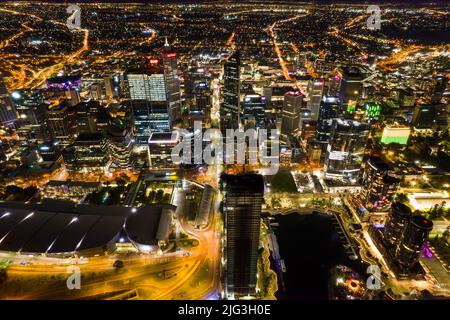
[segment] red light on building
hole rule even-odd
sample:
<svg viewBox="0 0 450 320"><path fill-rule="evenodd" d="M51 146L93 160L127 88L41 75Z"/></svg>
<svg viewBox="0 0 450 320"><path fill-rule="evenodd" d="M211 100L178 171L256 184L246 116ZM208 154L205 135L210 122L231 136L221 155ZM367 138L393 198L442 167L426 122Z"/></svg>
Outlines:
<svg viewBox="0 0 450 320"><path fill-rule="evenodd" d="M166 57L171 58L175 58L176 57L176 53L170 53L166 55L168 56Z"/></svg>

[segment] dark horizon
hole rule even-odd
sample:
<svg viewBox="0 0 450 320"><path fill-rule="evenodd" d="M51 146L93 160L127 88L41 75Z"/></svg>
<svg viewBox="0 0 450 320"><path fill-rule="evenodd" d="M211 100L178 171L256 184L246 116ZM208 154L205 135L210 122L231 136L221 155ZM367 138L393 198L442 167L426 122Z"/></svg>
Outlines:
<svg viewBox="0 0 450 320"><path fill-rule="evenodd" d="M296 3L300 4L304 3L322 5L330 5L337 4L335 5L352 4L370 4L393 5L417 5L421 4L438 5L445 5L450 6L450 1L446 0L435 0L431 1L427 0L402 0L398 1L390 0L340 0L336 1L330 0L299 0L301 1L293 0L224 0L220 1L212 0L137 0L79 0L75 1L59 0L38 1L41 3L98 3L131 3L154 4L191 4L200 3L204 4L225 3L241 4L258 3L273 3L294 4ZM24 2L38 2L36 1L19 0L17 1L6 1L3 3Z"/></svg>

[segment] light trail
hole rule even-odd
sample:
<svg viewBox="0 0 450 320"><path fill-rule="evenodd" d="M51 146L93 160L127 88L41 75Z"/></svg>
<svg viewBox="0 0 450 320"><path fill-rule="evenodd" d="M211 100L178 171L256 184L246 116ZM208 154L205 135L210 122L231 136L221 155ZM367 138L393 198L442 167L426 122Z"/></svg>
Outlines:
<svg viewBox="0 0 450 320"><path fill-rule="evenodd" d="M235 32L233 32L227 40L226 44L227 46L231 46L232 50L235 50L236 49L236 45L233 42L233 40L235 36Z"/></svg>
<svg viewBox="0 0 450 320"><path fill-rule="evenodd" d="M267 29L272 39L273 44L274 46L274 50L275 52L281 68L284 78L289 81L293 81L296 79L293 79L290 75L287 67L282 56L282 52L277 41L277 38L274 29L278 24L282 24L288 22L293 21L298 19L309 15L309 13L299 15L286 19L275 22ZM295 83L295 85L304 95L304 89L299 86Z"/></svg>

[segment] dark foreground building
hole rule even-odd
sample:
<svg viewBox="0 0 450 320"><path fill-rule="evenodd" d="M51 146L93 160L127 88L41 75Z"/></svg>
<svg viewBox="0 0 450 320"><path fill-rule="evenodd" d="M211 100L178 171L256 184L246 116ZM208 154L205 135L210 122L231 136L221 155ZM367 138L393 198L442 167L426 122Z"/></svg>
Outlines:
<svg viewBox="0 0 450 320"><path fill-rule="evenodd" d="M419 215L416 215L411 217L410 221L403 235L401 243L397 246L396 254L398 261L404 268L408 269L413 267L418 261L419 256L430 233L433 227L433 223L429 220L424 217Z"/></svg>
<svg viewBox="0 0 450 320"><path fill-rule="evenodd" d="M423 249L429 234L433 227L433 222L420 215L413 215L408 206L398 202L394 202L391 207L390 212L383 231L372 226L369 231L380 251L393 271L399 279L412 279L410 278L422 279L425 272L419 262L420 253Z"/></svg>
<svg viewBox="0 0 450 320"><path fill-rule="evenodd" d="M222 185L224 192L223 209L225 217L226 239L226 257L225 290L227 298L236 298L254 295L256 291L258 250L260 229L260 217L263 200L264 190L264 185L263 176L256 174L230 175L224 174L222 177Z"/></svg>

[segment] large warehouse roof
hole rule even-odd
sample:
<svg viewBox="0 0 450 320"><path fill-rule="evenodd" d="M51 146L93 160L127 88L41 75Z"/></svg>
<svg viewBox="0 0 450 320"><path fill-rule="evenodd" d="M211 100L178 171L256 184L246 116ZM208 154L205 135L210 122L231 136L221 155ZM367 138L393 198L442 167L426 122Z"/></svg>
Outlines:
<svg viewBox="0 0 450 320"><path fill-rule="evenodd" d="M19 251L25 253L66 253L103 247L105 246L118 235L121 230L125 220L125 216L106 216L87 214L82 214L69 212L47 211L46 208L37 208L33 205L34 208L13 208L4 203L0 205L0 251Z"/></svg>
<svg viewBox="0 0 450 320"><path fill-rule="evenodd" d="M105 248L115 241L122 230L129 215L133 215L133 220L139 222L128 224L127 233L145 235L151 238L156 236L160 221L163 206L147 206L133 210L128 207L113 206L79 205L70 202L46 200L42 203L29 204L9 202L0 203L0 251L55 254L70 253ZM144 221L146 225L138 225ZM176 208L169 205L171 209Z"/></svg>

